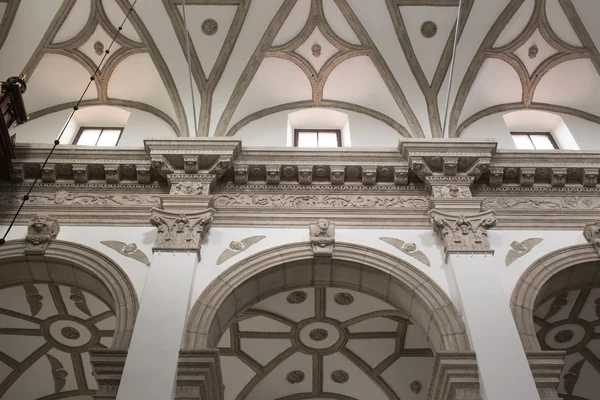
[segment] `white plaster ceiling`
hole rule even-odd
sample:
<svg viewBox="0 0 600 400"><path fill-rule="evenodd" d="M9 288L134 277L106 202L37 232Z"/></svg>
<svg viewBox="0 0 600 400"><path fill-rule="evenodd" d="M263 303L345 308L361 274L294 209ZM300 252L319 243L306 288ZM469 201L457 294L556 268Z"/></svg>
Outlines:
<svg viewBox="0 0 600 400"><path fill-rule="evenodd" d="M307 287L279 293L261 301L242 313L224 334L219 342L226 400L299 399L364 399L383 400L394 399L413 400L426 398L434 356L423 330L410 322L406 313L366 294L339 288Z"/></svg>
<svg viewBox="0 0 600 400"><path fill-rule="evenodd" d="M561 376L561 380L558 390L562 400L598 400L598 382L600 378L600 285L594 277L600 276L600 269L598 263L589 263L580 266L576 266L562 272L551 278L539 292L549 294L535 300L539 303L534 312L534 321L542 350L559 350L566 351L565 363Z"/></svg>
<svg viewBox="0 0 600 400"><path fill-rule="evenodd" d="M98 389L93 375L88 352L90 348L109 347L114 333L115 321L114 313L102 299L88 292L74 287L43 283L35 283L1 288L0 290L0 399L34 400L51 398L56 399L91 399L91 394Z"/></svg>
<svg viewBox="0 0 600 400"><path fill-rule="evenodd" d="M136 108L154 114L167 121L177 135L190 136L236 135L247 124L276 113L318 106L361 113L384 122L403 136L441 137L458 0L249 0L213 1L187 0L186 14L191 42L191 61L199 127L195 133L187 64L181 0L139 0L86 98L86 103ZM600 105L596 94L600 89L600 29L594 16L600 15L600 2L583 0L464 0L449 114L449 134L453 137L484 116L527 108L572 115L600 124ZM34 119L69 107L77 100L102 56L96 54L94 46L98 41L107 48L130 3L126 0L44 0L0 0L0 77L28 73L27 107ZM435 36L421 30L424 22L435 23ZM313 52L313 45L320 45L320 52Z"/></svg>

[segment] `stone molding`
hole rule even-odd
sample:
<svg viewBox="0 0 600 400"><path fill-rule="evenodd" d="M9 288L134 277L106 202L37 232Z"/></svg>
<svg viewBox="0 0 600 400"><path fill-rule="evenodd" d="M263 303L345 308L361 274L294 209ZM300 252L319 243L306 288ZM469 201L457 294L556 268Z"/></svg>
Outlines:
<svg viewBox="0 0 600 400"><path fill-rule="evenodd" d="M102 349L94 349L89 352L94 376L98 385L98 391L91 396L95 400L116 400L124 368L127 355L127 350Z"/></svg>
<svg viewBox="0 0 600 400"><path fill-rule="evenodd" d="M12 240L3 245L0 251L0 265L6 266L3 271L3 284L30 283L34 281L54 282L70 286L79 285L93 292L98 292L100 297L112 305L115 312L116 322L112 345L112 349L124 349L128 348L131 338L138 307L138 300L136 292L126 273L113 261L102 253L80 244L58 240L54 240L43 256L25 255L26 240ZM90 282L91 276L102 283L101 287ZM73 272L67 274L67 269Z"/></svg>
<svg viewBox="0 0 600 400"><path fill-rule="evenodd" d="M58 235L60 228L57 220L46 215L38 214L31 219L28 225L27 234L25 238L26 244L25 254L30 255L44 255L49 245Z"/></svg>
<svg viewBox="0 0 600 400"><path fill-rule="evenodd" d="M157 228L157 237L152 251L191 251L200 252L200 245L202 240L210 228L213 217L214 210L209 208L199 212L183 214L174 213L159 209L153 208L151 212L150 224Z"/></svg>
<svg viewBox="0 0 600 400"><path fill-rule="evenodd" d="M493 254L487 235L487 230L495 226L497 222L493 211L488 211L476 214L466 215L457 215L439 211L434 209L429 212L433 226L434 231L443 241L446 256L451 253L486 253Z"/></svg>
<svg viewBox="0 0 600 400"><path fill-rule="evenodd" d="M434 361L432 378L429 385L429 389L427 397L428 400L482 400L483 398L480 389L479 375L475 353L450 353L442 352L435 355Z"/></svg>
<svg viewBox="0 0 600 400"><path fill-rule="evenodd" d="M542 352L528 352L527 357L541 400L559 400L557 391L564 363L565 351L544 351Z"/></svg>
<svg viewBox="0 0 600 400"><path fill-rule="evenodd" d="M207 400L224 400L224 389L220 361L219 350L212 350L188 351L184 350L180 351L176 378L175 393L174 400L194 400L198 399Z"/></svg>
<svg viewBox="0 0 600 400"><path fill-rule="evenodd" d="M445 292L431 281L425 274L407 262L381 251L354 244L336 242L331 258L314 258L310 241L271 248L242 260L227 269L206 288L197 300L189 316L184 341L184 349L203 349L216 347L219 338L236 315L261 296L282 292L285 287L335 284L354 290L363 291L387 301L401 309L409 310L415 322L427 333L435 351L468 351L470 347L462 317ZM350 268L349 275L361 278L354 282L338 280L332 272L333 263L339 268ZM382 286L376 282L386 282Z"/></svg>

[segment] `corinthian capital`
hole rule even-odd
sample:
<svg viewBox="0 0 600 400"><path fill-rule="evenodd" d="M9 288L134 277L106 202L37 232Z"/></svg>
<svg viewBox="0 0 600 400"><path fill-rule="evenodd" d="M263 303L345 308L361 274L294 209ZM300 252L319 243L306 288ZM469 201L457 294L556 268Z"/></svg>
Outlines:
<svg viewBox="0 0 600 400"><path fill-rule="evenodd" d="M157 238L153 250L170 250L199 251L201 241L210 228L213 217L214 210L210 208L200 212L183 214L174 213L154 208L150 220L150 224L157 227Z"/></svg>
<svg viewBox="0 0 600 400"><path fill-rule="evenodd" d="M488 229L494 227L497 223L494 211L488 211L481 213L469 215L458 215L446 213L435 210L431 210L429 213L433 226L434 230L442 240L445 248L445 253L471 253L476 252L493 253L490 247L487 233Z"/></svg>

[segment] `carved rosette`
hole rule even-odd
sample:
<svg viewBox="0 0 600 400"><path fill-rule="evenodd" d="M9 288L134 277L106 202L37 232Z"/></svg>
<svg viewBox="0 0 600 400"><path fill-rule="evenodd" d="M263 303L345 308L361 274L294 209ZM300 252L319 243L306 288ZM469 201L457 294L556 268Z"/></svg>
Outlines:
<svg viewBox="0 0 600 400"><path fill-rule="evenodd" d="M213 217L214 210L211 208L195 213L179 214L153 208L150 220L150 224L157 227L157 237L153 251L164 250L195 251L199 252L201 241L210 228Z"/></svg>
<svg viewBox="0 0 600 400"><path fill-rule="evenodd" d="M586 224L583 233L586 239L594 248L598 253L600 257L600 220L596 220L595 222L589 223Z"/></svg>
<svg viewBox="0 0 600 400"><path fill-rule="evenodd" d="M333 248L335 240L335 225L327 219L320 219L316 224L312 224L309 226L310 232L310 239L313 251L315 257L331 257L333 252Z"/></svg>
<svg viewBox="0 0 600 400"><path fill-rule="evenodd" d="M443 241L446 254L451 253L470 253L477 252L489 253L493 254L488 238L487 231L496 225L497 221L495 217L495 212L490 210L485 212L471 215L455 215L438 211L434 209L429 212L434 230Z"/></svg>
<svg viewBox="0 0 600 400"><path fill-rule="evenodd" d="M49 216L40 214L35 216L30 220L26 237L26 247L25 254L33 254L44 255L52 240L56 238L60 229L57 220L49 217Z"/></svg>

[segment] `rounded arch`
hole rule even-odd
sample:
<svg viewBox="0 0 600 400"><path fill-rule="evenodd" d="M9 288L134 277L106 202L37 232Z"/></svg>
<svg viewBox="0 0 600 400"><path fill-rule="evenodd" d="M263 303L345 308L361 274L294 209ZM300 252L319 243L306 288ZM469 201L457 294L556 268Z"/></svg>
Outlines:
<svg viewBox="0 0 600 400"><path fill-rule="evenodd" d="M116 319L115 331L111 348L118 349L128 349L138 308L138 299L134 288L125 272L113 261L108 257L99 252L81 244L58 240L54 240L43 255L37 256L25 255L26 242L22 239L8 242L0 248L0 275L4 285L16 285L21 283L40 282L57 283L71 286L75 285L91 292L95 293L113 307Z"/></svg>
<svg viewBox="0 0 600 400"><path fill-rule="evenodd" d="M275 247L238 262L212 281L196 302L189 316L183 348L192 350L216 347L219 339L237 314L256 302L284 290L314 285L325 285L348 288L378 297L407 312L418 326L427 334L434 351L464 352L470 350L465 326L457 309L444 291L425 274L405 261L378 250L354 244L336 242L332 258L314 258L310 243L304 242Z"/></svg>
<svg viewBox="0 0 600 400"><path fill-rule="evenodd" d="M541 351L541 347L537 339L533 316L536 300L544 284L551 278L562 271L570 267L581 264L600 260L599 255L590 243L563 248L546 255L536 261L523 273L513 291L510 305L525 351ZM565 286L569 283L565 282Z"/></svg>

